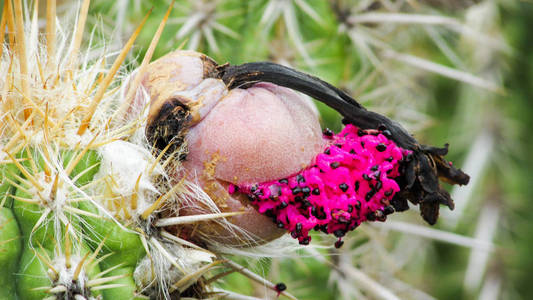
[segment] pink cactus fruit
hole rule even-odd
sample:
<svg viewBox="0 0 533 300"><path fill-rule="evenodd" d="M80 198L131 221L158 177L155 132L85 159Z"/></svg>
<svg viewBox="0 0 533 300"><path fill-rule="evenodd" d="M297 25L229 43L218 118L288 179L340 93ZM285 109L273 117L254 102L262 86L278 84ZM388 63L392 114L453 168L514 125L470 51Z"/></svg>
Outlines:
<svg viewBox="0 0 533 300"><path fill-rule="evenodd" d="M258 211L273 218L280 228L285 228L302 244L308 244L311 238L308 233L313 230L335 235L339 239L335 245L339 248L342 244L341 238L364 221L385 220L386 216L394 211L390 203L394 195L400 189L394 178L398 176L399 163L409 152L398 147L380 131L363 131L349 123L339 134L335 135L330 131L325 131L324 136L326 143L324 151L316 156L310 166L297 173L285 178L256 184L230 185L229 192L234 194L238 191L250 195L251 202L258 207Z"/></svg>
<svg viewBox="0 0 533 300"><path fill-rule="evenodd" d="M236 231L212 222L207 222L191 231L211 240L235 246L253 245L274 239L287 231L302 244L308 244L310 240L309 231L316 230L335 235L339 239L335 246L342 245L341 237L364 221L384 220L394 209L389 204L399 187L394 178L398 176L399 162L410 152L399 147L389 138L386 130L361 130L350 123L338 135L328 131L322 134L316 111L308 100L292 90L269 83L257 83L245 89L237 88L229 90L222 80L210 77L217 65L203 54L187 51L176 51L151 64L142 82L152 100L148 117L148 132L176 130L181 136L172 138L184 140L189 149L180 169L172 175L177 179L184 176L197 181L222 212L245 211L242 215L231 217L230 222L241 229ZM180 208L179 215L187 215L205 212L206 207L199 203ZM153 138L154 143L162 148L170 141Z"/></svg>

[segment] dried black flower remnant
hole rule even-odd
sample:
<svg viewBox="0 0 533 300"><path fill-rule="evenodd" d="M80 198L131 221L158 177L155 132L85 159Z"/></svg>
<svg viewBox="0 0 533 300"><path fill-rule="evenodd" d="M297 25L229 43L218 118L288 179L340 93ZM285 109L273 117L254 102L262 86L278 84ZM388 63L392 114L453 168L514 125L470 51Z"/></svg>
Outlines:
<svg viewBox="0 0 533 300"><path fill-rule="evenodd" d="M439 185L439 178L448 183L453 184L466 185L469 180L469 176L444 159L448 151L448 145L442 148L422 145L415 139L398 123L380 114L367 110L354 99L341 90L317 78L284 66L269 62L257 62L234 66L227 64L218 67L211 75L220 78L231 88L244 88L249 87L258 82L269 82L301 92L318 100L337 110L344 118L342 123L354 125L359 128L357 135L362 136L369 134L382 134L391 139L397 146L410 151L410 155L400 162L400 176L395 178L400 188L390 203L392 207L378 214L372 214L368 219L380 219L394 210L401 211L408 209L407 201L420 206L422 218L430 224L434 224L438 217L439 205L444 204L453 210L454 204L448 192ZM371 181L381 176L378 170L375 174L363 174L364 179ZM386 150L386 144L377 144L376 150L382 152ZM371 197L381 185L376 185L376 189L367 193ZM325 130L325 136L332 137L331 131ZM340 164L332 163L330 168L337 168ZM359 188L356 182L355 189Z"/></svg>

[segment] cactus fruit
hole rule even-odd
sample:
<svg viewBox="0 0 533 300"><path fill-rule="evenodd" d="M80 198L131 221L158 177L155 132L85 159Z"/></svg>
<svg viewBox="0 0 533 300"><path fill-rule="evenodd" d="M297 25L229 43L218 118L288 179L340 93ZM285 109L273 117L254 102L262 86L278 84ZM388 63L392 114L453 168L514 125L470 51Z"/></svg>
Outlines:
<svg viewBox="0 0 533 300"><path fill-rule="evenodd" d="M444 204L453 209L453 202L449 194L439 186L439 176L454 184L468 184L468 176L443 159L448 149L422 146L398 124L381 115L368 111L342 91L319 79L273 63L250 63L239 66L217 65L211 59L196 53L177 51L154 63L148 72L149 77L144 83L152 100L146 135L153 145L178 147L185 143L188 147L182 154L184 171L172 175L177 178L196 176L203 188L223 211L252 211L245 215L232 218L232 223L252 234L251 239L238 235L236 241L234 232L208 225L196 227L196 234L208 239L237 245L258 243L258 238L269 241L280 232L274 226L285 229L302 244L309 244L308 232L313 229L333 234L339 238L337 245L342 243L340 238L366 220L385 220L387 214L408 209L407 200L420 205L422 215L428 223L435 224L439 205ZM286 88L296 89L330 105L344 115L347 126L338 136L329 132L322 138L319 134L318 119L305 100ZM189 71L198 77L195 87L176 85L177 78L185 78ZM273 220L269 225L253 212L253 208ZM197 209L184 209L184 214Z"/></svg>
<svg viewBox="0 0 533 300"><path fill-rule="evenodd" d="M163 25L157 32L142 64L131 76L119 77L117 73L146 19L141 24L108 69L103 50L82 53L81 43L88 2L84 0L73 37L61 36L56 30L55 1L48 2L45 46L40 43L38 26L25 26L21 0L5 1L1 24L8 24L9 35L0 55L0 71L9 75L0 79L1 106L0 141L1 151L0 264L5 270L1 276L0 299L118 299L177 298L181 295L200 297L209 289L203 276L220 264L243 271L233 263L219 259L216 247L251 247L275 239L288 230L304 245L310 241L308 231L315 228L340 238L365 220L383 219L393 209L404 210L408 200L420 205L422 216L430 223L435 223L439 204L454 205L449 196L439 185L438 176L452 183L466 184L469 177L443 159L447 150L420 145L401 126L381 115L368 111L342 91L314 77L272 63L255 63L238 66L219 65L205 55L189 51L177 51L149 64ZM291 89L307 94L339 111L348 125L338 134L322 134L314 104ZM288 296L284 288L268 283L273 290ZM36 9L30 24L35 24L38 17Z"/></svg>

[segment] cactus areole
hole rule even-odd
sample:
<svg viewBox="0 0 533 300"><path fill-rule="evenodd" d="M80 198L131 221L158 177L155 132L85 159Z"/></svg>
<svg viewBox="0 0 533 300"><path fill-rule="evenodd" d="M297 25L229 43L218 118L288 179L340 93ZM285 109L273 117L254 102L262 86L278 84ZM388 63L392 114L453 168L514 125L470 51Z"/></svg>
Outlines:
<svg viewBox="0 0 533 300"><path fill-rule="evenodd" d="M279 236L279 229L285 229L302 244L308 244L311 238L308 233L313 230L335 235L338 239L335 245L340 248L344 235L365 221L384 221L389 213L408 209L408 201L420 207L422 217L430 224L436 223L440 203L453 209L454 204L449 194L439 185L439 178L448 183L466 185L470 177L444 159L448 149L421 145L399 124L378 113L369 111L343 91L317 78L278 64L267 62L250 63L234 66L228 64L218 65L203 54L178 50L153 63L144 84L152 98L146 131L147 139L159 149L175 149L185 144L188 148L180 158L188 173L197 174L204 188L222 210L233 211L248 210L249 216L233 217L233 223L266 240ZM327 129L321 133L316 115L308 102L292 90L301 92L332 107L344 117L345 128L336 135ZM188 86L174 86L175 91L169 91L169 82L178 81L182 83L189 81ZM225 236L223 232L213 229L213 235Z"/></svg>

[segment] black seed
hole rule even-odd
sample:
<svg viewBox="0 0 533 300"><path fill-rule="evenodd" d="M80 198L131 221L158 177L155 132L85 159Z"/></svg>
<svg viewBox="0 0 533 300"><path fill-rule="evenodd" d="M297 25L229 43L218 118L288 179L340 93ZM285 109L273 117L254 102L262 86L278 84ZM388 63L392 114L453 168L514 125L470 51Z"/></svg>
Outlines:
<svg viewBox="0 0 533 300"><path fill-rule="evenodd" d="M353 205L348 205L348 211L347 209L348 213L352 213L353 211Z"/></svg>
<svg viewBox="0 0 533 300"><path fill-rule="evenodd" d="M311 203L306 199L304 199L302 204L302 208L306 208L311 206Z"/></svg>
<svg viewBox="0 0 533 300"><path fill-rule="evenodd" d="M382 124L381 123L378 127L378 130L381 131L387 130L387 129L386 125Z"/></svg>
<svg viewBox="0 0 533 300"><path fill-rule="evenodd" d="M382 152L386 150L387 148L388 147L384 144L383 143L379 143L376 147L376 151L377 150L380 152Z"/></svg>
<svg viewBox="0 0 533 300"><path fill-rule="evenodd" d="M339 185L339 188L344 192L346 192L347 191L349 187L346 183L343 183Z"/></svg>
<svg viewBox="0 0 533 300"><path fill-rule="evenodd" d="M300 202L304 199L300 196L296 196L294 199L295 202Z"/></svg>
<svg viewBox="0 0 533 300"><path fill-rule="evenodd" d="M310 241L310 237L306 237L300 241L299 240L299 244L304 245L308 245Z"/></svg>
<svg viewBox="0 0 533 300"><path fill-rule="evenodd" d="M388 138L391 138L392 137L392 133L388 130L385 130L381 133Z"/></svg>
<svg viewBox="0 0 533 300"><path fill-rule="evenodd" d="M382 182L380 181L378 181L375 186L375 190L378 191L380 190L382 186Z"/></svg>
<svg viewBox="0 0 533 300"><path fill-rule="evenodd" d="M366 215L367 219L371 221L375 221L376 219L376 217L374 213L372 212L371 212Z"/></svg>
<svg viewBox="0 0 533 300"><path fill-rule="evenodd" d="M323 131L323 135L327 136L328 137L334 136L332 135L334 134L333 131L328 128L327 128Z"/></svg>
<svg viewBox="0 0 533 300"><path fill-rule="evenodd" d="M379 179L381 174L381 171L377 171L374 173L374 177L375 179Z"/></svg>
<svg viewBox="0 0 533 300"><path fill-rule="evenodd" d="M280 228L284 228L284 225L281 221L277 223L277 227Z"/></svg>
<svg viewBox="0 0 533 300"><path fill-rule="evenodd" d="M295 231L298 233L301 233L302 228L302 224L301 223L297 223L295 227Z"/></svg>
<svg viewBox="0 0 533 300"><path fill-rule="evenodd" d="M361 204L360 201L357 201L355 205L356 210L357 209L360 209L361 208Z"/></svg>
<svg viewBox="0 0 533 300"><path fill-rule="evenodd" d="M324 151L324 154L329 155L330 155L330 148L326 148Z"/></svg>
<svg viewBox="0 0 533 300"><path fill-rule="evenodd" d="M331 168L335 169L339 167L340 165L340 163L338 162L334 162L330 164Z"/></svg>
<svg viewBox="0 0 533 300"><path fill-rule="evenodd" d="M282 208L282 209L287 207L289 205L284 201L282 201L279 206Z"/></svg>
<svg viewBox="0 0 533 300"><path fill-rule="evenodd" d="M394 213L394 211L395 211L393 207L389 205L390 206L386 206L383 211L385 215L388 215Z"/></svg>
<svg viewBox="0 0 533 300"><path fill-rule="evenodd" d="M276 291L279 292L285 291L287 288L285 284L283 283L277 283L275 286Z"/></svg>
<svg viewBox="0 0 533 300"><path fill-rule="evenodd" d="M387 216L385 215L383 211L379 210L378 209L375 213L377 220L382 222L386 220L387 218Z"/></svg>
<svg viewBox="0 0 533 300"><path fill-rule="evenodd" d="M272 210L273 209L270 209L266 210L264 214L268 217L273 217L275 216Z"/></svg>
<svg viewBox="0 0 533 300"><path fill-rule="evenodd" d="M303 175L299 174L298 173L297 178L298 183L305 183L305 177L304 179Z"/></svg>
<svg viewBox="0 0 533 300"><path fill-rule="evenodd" d="M365 142L364 141L360 141L362 142L360 143L363 148L365 147Z"/></svg>
<svg viewBox="0 0 533 300"><path fill-rule="evenodd" d="M316 188L312 190L312 194L315 195L320 195L320 191L319 188Z"/></svg>
<svg viewBox="0 0 533 300"><path fill-rule="evenodd" d="M295 195L299 194L301 191L302 190L298 187L296 187L292 189L292 194Z"/></svg>
<svg viewBox="0 0 533 300"><path fill-rule="evenodd" d="M352 149L348 152L351 154L356 154L355 150L353 149Z"/></svg>
<svg viewBox="0 0 533 300"><path fill-rule="evenodd" d="M321 226L321 228L322 232L327 233L328 229L328 228L327 224L325 224Z"/></svg>
<svg viewBox="0 0 533 300"><path fill-rule="evenodd" d="M372 179L365 173L362 175L365 180L369 181Z"/></svg>
<svg viewBox="0 0 533 300"><path fill-rule="evenodd" d="M288 179L281 179L280 178L279 183L284 184L288 184Z"/></svg>
<svg viewBox="0 0 533 300"><path fill-rule="evenodd" d="M365 196L365 199L367 202L371 200L370 199L374 196L375 192L374 190L370 190Z"/></svg>
<svg viewBox="0 0 533 300"><path fill-rule="evenodd" d="M340 240L339 240L335 242L335 248L337 248L337 249L342 247L344 243L344 241Z"/></svg>
<svg viewBox="0 0 533 300"><path fill-rule="evenodd" d="M310 188L308 187L304 187L301 189L302 193L307 194L311 193L310 192Z"/></svg>
<svg viewBox="0 0 533 300"><path fill-rule="evenodd" d="M385 197L386 195L387 197L392 195L393 191L392 189L389 190L384 193Z"/></svg>
<svg viewBox="0 0 533 300"><path fill-rule="evenodd" d="M257 186L255 185L253 186L252 186L250 190L252 192L250 193L255 193L257 190Z"/></svg>
<svg viewBox="0 0 533 300"><path fill-rule="evenodd" d="M312 228L316 231L319 231L320 227L318 224L317 225L316 224L314 228Z"/></svg>
<svg viewBox="0 0 533 300"><path fill-rule="evenodd" d="M371 171L377 171L379 169L379 165L375 165L371 167Z"/></svg>
<svg viewBox="0 0 533 300"><path fill-rule="evenodd" d="M389 162L392 162L393 161L393 157L391 156L385 159L385 160Z"/></svg>
<svg viewBox="0 0 533 300"><path fill-rule="evenodd" d="M360 186L360 185L359 181L355 181L355 191L359 191L358 190ZM366 175L365 173L363 176L363 178L365 174Z"/></svg>
<svg viewBox="0 0 533 300"><path fill-rule="evenodd" d="M337 146L335 147L342 148L342 144L337 143L333 145Z"/></svg>
<svg viewBox="0 0 533 300"><path fill-rule="evenodd" d="M357 133L358 136L361 137L365 135L367 135L367 134L364 130L360 129L359 129Z"/></svg>
<svg viewBox="0 0 533 300"><path fill-rule="evenodd" d="M298 233L297 233L294 231L291 232L291 237L293 238L297 238L298 237Z"/></svg>
<svg viewBox="0 0 533 300"><path fill-rule="evenodd" d="M311 209L311 214L316 217L317 216L317 212L316 207L313 206Z"/></svg>
<svg viewBox="0 0 533 300"><path fill-rule="evenodd" d="M343 237L345 235L345 231L339 229L339 230L334 231L335 238L336 237L340 238Z"/></svg>

